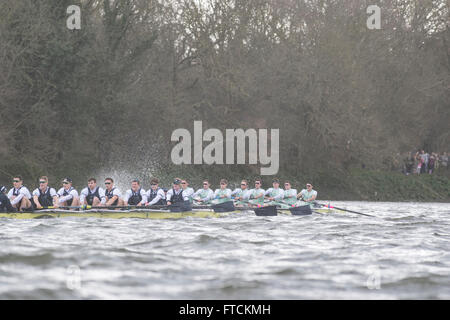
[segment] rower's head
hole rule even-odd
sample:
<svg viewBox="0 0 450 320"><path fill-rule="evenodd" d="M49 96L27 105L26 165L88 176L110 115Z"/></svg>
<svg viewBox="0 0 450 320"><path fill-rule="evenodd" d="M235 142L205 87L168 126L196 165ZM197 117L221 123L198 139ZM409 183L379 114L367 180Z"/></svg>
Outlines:
<svg viewBox="0 0 450 320"><path fill-rule="evenodd" d="M92 191L95 187L96 189L97 183L95 178L94 178L90 178L88 181L88 186Z"/></svg>
<svg viewBox="0 0 450 320"><path fill-rule="evenodd" d="M177 191L181 188L181 179L177 178L175 178L173 182L173 189Z"/></svg>
<svg viewBox="0 0 450 320"><path fill-rule="evenodd" d="M133 181L132 179L131 185L131 189L135 192L137 192L140 188L140 181L138 179L134 179Z"/></svg>
<svg viewBox="0 0 450 320"><path fill-rule="evenodd" d="M241 189L247 189L248 187L248 181L246 180L242 180L240 185L241 187Z"/></svg>
<svg viewBox="0 0 450 320"><path fill-rule="evenodd" d="M183 189L187 189L187 188L189 185L188 181L185 179L181 179L181 186Z"/></svg>
<svg viewBox="0 0 450 320"><path fill-rule="evenodd" d="M278 189L280 184L278 179L273 179L273 188Z"/></svg>
<svg viewBox="0 0 450 320"><path fill-rule="evenodd" d="M262 183L263 182L259 179L256 179L254 183L255 183L255 188L257 189L261 187Z"/></svg>
<svg viewBox="0 0 450 320"><path fill-rule="evenodd" d="M0 194L3 194L7 192L7 188L5 186L1 185L0 188Z"/></svg>
<svg viewBox="0 0 450 320"><path fill-rule="evenodd" d="M221 179L220 182L220 188L222 189L226 189L227 185L228 185L228 181L225 179Z"/></svg>
<svg viewBox="0 0 450 320"><path fill-rule="evenodd" d="M312 184L308 183L306 185L307 190L310 191L311 191L313 187Z"/></svg>
<svg viewBox="0 0 450 320"><path fill-rule="evenodd" d="M106 178L105 181L105 187L108 191L112 190L112 189L114 186L114 180L111 178Z"/></svg>
<svg viewBox="0 0 450 320"><path fill-rule="evenodd" d="M70 178L64 178L62 182L63 186L63 187L65 190L69 190L72 186L72 179Z"/></svg>
<svg viewBox="0 0 450 320"><path fill-rule="evenodd" d="M39 189L41 189L43 191L47 189L48 183L48 177L46 176L41 176L39 179Z"/></svg>
<svg viewBox="0 0 450 320"><path fill-rule="evenodd" d="M291 185L290 181L285 181L284 186L285 190L287 190L291 189Z"/></svg>
<svg viewBox="0 0 450 320"><path fill-rule="evenodd" d="M203 189L208 190L210 188L210 184L208 180L204 180L203 183Z"/></svg>
<svg viewBox="0 0 450 320"><path fill-rule="evenodd" d="M21 187L23 183L23 178L19 175L17 175L13 177L13 185L15 189L16 187L16 189Z"/></svg>
<svg viewBox="0 0 450 320"><path fill-rule="evenodd" d="M156 190L158 189L159 181L157 178L152 178L150 181L151 188L152 190Z"/></svg>

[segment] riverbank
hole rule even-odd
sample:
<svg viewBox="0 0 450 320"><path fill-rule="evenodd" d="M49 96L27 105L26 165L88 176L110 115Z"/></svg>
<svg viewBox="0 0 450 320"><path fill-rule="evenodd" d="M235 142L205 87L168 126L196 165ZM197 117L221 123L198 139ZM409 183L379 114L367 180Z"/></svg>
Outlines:
<svg viewBox="0 0 450 320"><path fill-rule="evenodd" d="M316 183L316 189L320 191L319 198L328 199L354 201L396 201L450 202L450 178L447 173L446 175L437 173L432 175L425 174L419 175L405 175L399 172L379 171L373 170L353 169L346 173L325 174L321 174L315 177Z"/></svg>

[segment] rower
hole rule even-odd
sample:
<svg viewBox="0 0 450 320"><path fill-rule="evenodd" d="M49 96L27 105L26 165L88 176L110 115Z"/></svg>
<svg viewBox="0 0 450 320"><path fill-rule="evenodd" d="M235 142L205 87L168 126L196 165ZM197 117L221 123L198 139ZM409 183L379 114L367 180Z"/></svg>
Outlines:
<svg viewBox="0 0 450 320"><path fill-rule="evenodd" d="M187 180L185 179L181 179L181 186L183 190L183 195L186 197L188 197L190 203L192 204L193 202L193 195L195 192L193 188L189 187L189 184Z"/></svg>
<svg viewBox="0 0 450 320"><path fill-rule="evenodd" d="M313 207L315 201L317 196L317 191L313 190L313 188L312 184L308 183L306 185L306 189L302 189L300 193L296 197L306 202L312 207Z"/></svg>
<svg viewBox="0 0 450 320"><path fill-rule="evenodd" d="M81 205L100 206L102 206L106 203L105 190L97 186L97 183L95 178L90 178L88 181L88 187L84 188L81 192L80 197L80 201Z"/></svg>
<svg viewBox="0 0 450 320"><path fill-rule="evenodd" d="M297 191L296 189L292 189L290 181L285 181L284 186L284 195L282 201L284 203L288 205L292 205L296 203L297 199Z"/></svg>
<svg viewBox="0 0 450 320"><path fill-rule="evenodd" d="M231 201L231 190L227 188L228 182L226 179L221 179L220 182L220 188L215 190L214 197L214 203L217 204L229 201Z"/></svg>
<svg viewBox="0 0 450 320"><path fill-rule="evenodd" d="M247 203L250 197L251 192L248 188L248 181L244 179L243 181L242 179L240 186L242 188L236 188L231 194L235 201L236 201L235 205L241 205Z"/></svg>
<svg viewBox="0 0 450 320"><path fill-rule="evenodd" d="M124 200L124 205L141 206L145 205L146 201L147 203L147 198L145 190L141 188L139 180L135 179L134 179L131 184L131 189L127 190L126 193Z"/></svg>
<svg viewBox="0 0 450 320"><path fill-rule="evenodd" d="M173 183L173 188L168 191L167 194L167 205L179 204L184 202L189 201L189 198L183 194L183 189L181 189L181 180L179 179L175 179Z"/></svg>
<svg viewBox="0 0 450 320"><path fill-rule="evenodd" d="M157 205L166 205L166 198L163 189L159 188L159 180L156 178L152 178L150 182L151 187L147 192L146 194L147 198L146 206Z"/></svg>
<svg viewBox="0 0 450 320"><path fill-rule="evenodd" d="M193 198L196 202L199 202L205 204L209 203L210 201L214 199L214 193L210 188L210 184L208 180L204 180L203 183L203 188L198 190L194 193Z"/></svg>
<svg viewBox="0 0 450 320"><path fill-rule="evenodd" d="M8 196L11 202L11 205L19 211L32 210L33 208L31 201L32 197L30 192L23 184L23 180L21 176L15 176L13 179L13 183L14 187L9 191Z"/></svg>
<svg viewBox="0 0 450 320"><path fill-rule="evenodd" d="M79 206L80 202L79 199L79 195L77 191L73 188L72 183L72 179L70 178L64 178L62 182L63 186L63 187L59 189L57 193L59 197L58 200L57 207L62 207Z"/></svg>
<svg viewBox="0 0 450 320"><path fill-rule="evenodd" d="M121 198L121 191L117 188L114 185L114 180L111 178L106 178L104 184L105 182L105 195L106 201L105 206L109 207L116 206L121 206L123 201Z"/></svg>
<svg viewBox="0 0 450 320"><path fill-rule="evenodd" d="M255 182L255 188L251 190L249 203L252 204L260 206L264 205L264 198L265 190L261 188L262 182L260 179L256 179Z"/></svg>
<svg viewBox="0 0 450 320"><path fill-rule="evenodd" d="M39 187L33 191L33 202L32 202L34 209L41 209L45 207L48 208L56 205L58 200L58 196L55 189L48 187L48 176L43 176L39 178Z"/></svg>
<svg viewBox="0 0 450 320"><path fill-rule="evenodd" d="M7 189L3 186L0 186L0 212L8 212L8 213L16 211L14 207L12 206L10 201L6 194Z"/></svg>
<svg viewBox="0 0 450 320"><path fill-rule="evenodd" d="M265 198L270 201L271 204L275 204L283 199L284 195L284 191L279 187L280 185L279 180L277 179L273 179L273 187L266 190L265 194Z"/></svg>

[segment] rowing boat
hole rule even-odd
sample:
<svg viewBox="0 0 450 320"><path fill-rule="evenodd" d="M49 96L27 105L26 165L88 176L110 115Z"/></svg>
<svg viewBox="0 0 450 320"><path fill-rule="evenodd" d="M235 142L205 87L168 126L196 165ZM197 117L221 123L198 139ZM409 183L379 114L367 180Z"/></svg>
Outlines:
<svg viewBox="0 0 450 320"><path fill-rule="evenodd" d="M261 214L257 212L260 209L269 209L269 207L252 208L248 207L233 207L229 211L219 212L217 208L201 207L184 212L171 212L165 209L137 209L137 208L126 210L101 209L99 208L83 210L77 209L78 210L56 209L46 209L30 212L0 213L0 218L21 219L34 219L57 218L71 217L84 218L109 218L118 219L129 218L152 219L179 219L188 217L201 218L219 218L247 211L255 211L256 215L298 215L287 209L278 209L272 208L272 212L268 214ZM316 213L324 214L337 213L343 213L346 212L335 208L323 207L321 208L315 208L307 214Z"/></svg>
<svg viewBox="0 0 450 320"><path fill-rule="evenodd" d="M111 218L116 219L129 218L152 219L179 219L188 217L201 218L218 218L228 216L237 213L241 211L221 212L215 212L211 210L204 209L200 210L193 209L192 211L184 212L171 212L167 210L134 210L130 211L106 210L93 210L79 211L61 210L49 209L47 210L43 210L31 212L0 213L0 218L21 219L35 219L58 218L72 217L83 218Z"/></svg>

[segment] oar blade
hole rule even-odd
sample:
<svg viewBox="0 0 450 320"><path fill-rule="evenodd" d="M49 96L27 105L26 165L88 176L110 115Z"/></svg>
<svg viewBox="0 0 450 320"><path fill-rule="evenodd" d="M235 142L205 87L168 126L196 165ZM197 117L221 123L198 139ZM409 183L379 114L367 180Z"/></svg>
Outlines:
<svg viewBox="0 0 450 320"><path fill-rule="evenodd" d="M311 207L309 205L306 205L302 206L289 208L290 211L292 215L299 216L311 215L312 213Z"/></svg>
<svg viewBox="0 0 450 320"><path fill-rule="evenodd" d="M168 205L170 212L187 212L192 211L192 207L189 201L185 201L183 202L175 203L169 206Z"/></svg>
<svg viewBox="0 0 450 320"><path fill-rule="evenodd" d="M218 204L215 204L211 206L215 213L216 212L221 213L226 212L230 212L235 211L235 207L233 203L233 201L229 201Z"/></svg>
<svg viewBox="0 0 450 320"><path fill-rule="evenodd" d="M267 207L255 208L254 211L256 215L257 216L277 216L277 211L276 206L265 206Z"/></svg>

